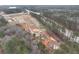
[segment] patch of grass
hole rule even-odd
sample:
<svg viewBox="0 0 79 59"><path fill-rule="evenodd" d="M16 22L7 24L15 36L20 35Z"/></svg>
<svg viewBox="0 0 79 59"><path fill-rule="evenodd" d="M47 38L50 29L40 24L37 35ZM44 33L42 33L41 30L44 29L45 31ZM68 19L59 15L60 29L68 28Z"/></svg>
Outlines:
<svg viewBox="0 0 79 59"><path fill-rule="evenodd" d="M14 53L15 55L15 53L19 54L23 54L28 53L32 50L28 47L27 47L24 41L16 38L14 38L7 43L6 44L5 46L6 48L5 47L6 53Z"/></svg>
<svg viewBox="0 0 79 59"><path fill-rule="evenodd" d="M71 54L69 53L76 54L74 53L78 54L79 52L79 44L75 42L72 42L67 40L67 42L65 39L64 44L62 44L60 45L60 49L54 51L54 53L58 53L59 55L59 53L66 54Z"/></svg>
<svg viewBox="0 0 79 59"><path fill-rule="evenodd" d="M0 37L3 38L5 34L3 33L5 32L0 32Z"/></svg>
<svg viewBox="0 0 79 59"><path fill-rule="evenodd" d="M79 32L75 31L73 34L77 36L79 36Z"/></svg>

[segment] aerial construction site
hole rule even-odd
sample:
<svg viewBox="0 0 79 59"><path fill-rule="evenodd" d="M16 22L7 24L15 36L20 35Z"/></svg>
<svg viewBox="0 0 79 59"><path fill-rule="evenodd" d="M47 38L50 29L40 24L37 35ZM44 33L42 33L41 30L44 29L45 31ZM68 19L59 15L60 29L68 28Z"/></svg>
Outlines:
<svg viewBox="0 0 79 59"><path fill-rule="evenodd" d="M28 53L26 54L46 54L50 53L48 54L57 53L79 53L79 31L78 33L79 27L78 14L78 10L74 11L76 10L71 10L57 9L53 9L46 7L42 6L45 8L34 6L29 7L25 6L21 7L19 5L19 9L17 6L17 8L13 7L9 7L5 6L8 8L4 8L0 10L0 53L4 53L5 55L5 53L18 54L22 53L24 54Z"/></svg>
<svg viewBox="0 0 79 59"><path fill-rule="evenodd" d="M34 38L39 37L41 38L39 39L38 39L38 44L40 42L44 45L47 50L49 50L49 52L54 50L52 49L58 49L59 47L60 42L57 42L56 38L55 38L51 35L49 35L49 34L45 27L41 24L40 23L37 19L32 16L31 15L31 14L21 12L21 13L10 14L6 15L8 14L3 15L6 20L7 22L8 20L8 23L12 25L12 24L17 26L21 28L19 29L21 29L32 34L32 35L36 35L32 37L33 40L37 40L37 39Z"/></svg>

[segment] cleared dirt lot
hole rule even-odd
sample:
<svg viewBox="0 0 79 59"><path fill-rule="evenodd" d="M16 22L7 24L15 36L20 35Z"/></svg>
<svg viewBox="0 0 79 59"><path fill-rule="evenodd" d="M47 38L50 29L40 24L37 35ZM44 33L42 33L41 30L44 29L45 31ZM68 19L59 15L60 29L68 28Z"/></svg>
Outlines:
<svg viewBox="0 0 79 59"><path fill-rule="evenodd" d="M17 25L18 26L25 31L30 32L32 34L36 34L36 36L41 36L41 39L43 40L39 40L43 43L42 44L46 46L46 48L50 49L51 51L52 47L54 49L58 49L56 48L60 45L59 44L56 40L57 39L53 38L53 36L48 34L48 32L44 26L39 23L37 19L33 17L29 14L29 15L22 13L15 13L17 14L12 14L4 15L4 16L9 23L9 24L13 25ZM38 42L34 40L32 42L31 44L33 52L31 53L40 53L38 52L39 50L38 48L37 45L34 45L32 44L33 42L36 43Z"/></svg>

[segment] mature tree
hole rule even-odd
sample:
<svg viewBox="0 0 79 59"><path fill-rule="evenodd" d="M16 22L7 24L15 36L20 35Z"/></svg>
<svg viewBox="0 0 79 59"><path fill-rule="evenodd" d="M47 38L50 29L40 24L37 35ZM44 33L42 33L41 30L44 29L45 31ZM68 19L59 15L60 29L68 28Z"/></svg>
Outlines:
<svg viewBox="0 0 79 59"><path fill-rule="evenodd" d="M7 23L7 22L2 15L1 17L0 15L0 27L6 25Z"/></svg>

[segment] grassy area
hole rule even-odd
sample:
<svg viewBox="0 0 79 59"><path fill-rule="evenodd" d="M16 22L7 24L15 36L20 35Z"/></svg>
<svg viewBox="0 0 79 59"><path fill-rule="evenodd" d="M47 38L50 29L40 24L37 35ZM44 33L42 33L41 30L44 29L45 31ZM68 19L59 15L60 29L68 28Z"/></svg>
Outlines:
<svg viewBox="0 0 79 59"><path fill-rule="evenodd" d="M6 43L5 47L6 53L14 53L21 54L26 53L30 53L31 49L28 47L26 45L24 41L16 38L14 38L11 40L7 43Z"/></svg>
<svg viewBox="0 0 79 59"><path fill-rule="evenodd" d="M74 31L74 33L72 33L76 36L79 36L79 32L78 31Z"/></svg>
<svg viewBox="0 0 79 59"><path fill-rule="evenodd" d="M1 38L4 37L5 33L4 35L4 32L0 32L0 36Z"/></svg>
<svg viewBox="0 0 79 59"><path fill-rule="evenodd" d="M54 51L55 54L72 54L70 53L74 54L77 53L78 55L79 51L79 44L75 42L67 41L65 39L64 44L62 44L60 45L60 49Z"/></svg>

